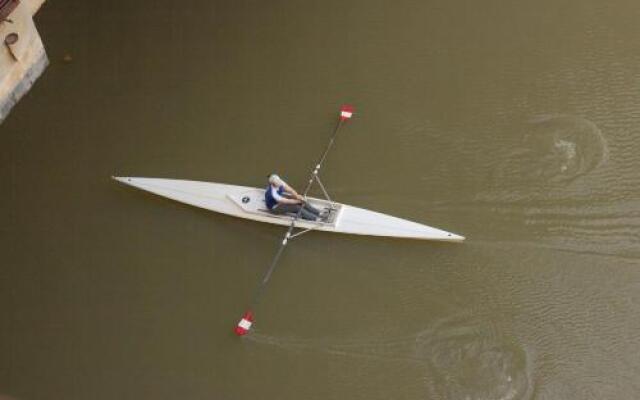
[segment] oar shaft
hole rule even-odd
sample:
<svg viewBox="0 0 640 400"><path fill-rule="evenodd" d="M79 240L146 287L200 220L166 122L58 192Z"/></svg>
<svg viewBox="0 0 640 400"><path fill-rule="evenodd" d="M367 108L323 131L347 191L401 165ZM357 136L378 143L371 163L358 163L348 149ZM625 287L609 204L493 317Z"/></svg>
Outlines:
<svg viewBox="0 0 640 400"><path fill-rule="evenodd" d="M314 177L318 174L329 152L333 146L337 137L337 135L342 124L344 122L343 119L339 119L334 129L333 133L327 146L321 156L319 160L312 171L310 176L306 187L303 193L303 196L306 196L312 185L314 181Z"/></svg>
<svg viewBox="0 0 640 400"><path fill-rule="evenodd" d="M295 227L296 223L301 216L303 207L300 208L291 222L285 235L261 282L259 284L251 301L249 311L246 312L236 329L236 333L241 336L248 333L253 320L253 315L252 311L257 304L279 261L290 238ZM342 106L340 117L334 129L330 140L312 171L308 182L302 195L306 197L326 158L333 146L343 122L351 117L354 109L350 106Z"/></svg>
<svg viewBox="0 0 640 400"><path fill-rule="evenodd" d="M272 274L275 269L287 243L288 243L288 239L293 228L290 226L276 254L272 260L268 269L258 287L255 292L250 305L250 310L253 310L257 304Z"/></svg>
<svg viewBox="0 0 640 400"><path fill-rule="evenodd" d="M262 294L266 285L270 279L287 244L292 233L296 223L300 217L302 212L302 206L296 214L291 223L275 255L258 288L250 305L250 309L254 308ZM333 133L327 146L312 171L308 182L302 196L306 196L311 188L314 181L314 176L317 175L334 143L340 128L342 126L343 120L339 119L334 129Z"/></svg>

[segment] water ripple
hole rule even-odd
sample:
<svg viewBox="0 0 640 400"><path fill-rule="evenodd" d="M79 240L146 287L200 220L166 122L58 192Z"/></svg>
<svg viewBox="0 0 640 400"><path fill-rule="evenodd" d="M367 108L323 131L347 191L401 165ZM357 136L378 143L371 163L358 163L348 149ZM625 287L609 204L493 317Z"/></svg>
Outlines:
<svg viewBox="0 0 640 400"><path fill-rule="evenodd" d="M608 160L608 148L607 143L600 129L592 122L580 117L568 115L538 115L529 120L523 133L521 146L514 149L496 169L494 179L502 184L509 183L517 185L525 182L529 184L533 181L568 182L591 171Z"/></svg>
<svg viewBox="0 0 640 400"><path fill-rule="evenodd" d="M527 399L531 397L529 360L523 348L503 337L490 326L483 324L474 324L466 318L462 319L453 317L441 320L431 328L423 332L416 338L415 352L430 363L429 385L435 397L446 399L500 399L504 400Z"/></svg>
<svg viewBox="0 0 640 400"><path fill-rule="evenodd" d="M299 352L318 352L340 357L363 358L380 362L407 362L421 370L422 382L421 386L430 398L443 399L486 399L519 400L531 398L531 387L532 361L526 350L512 339L497 331L495 326L478 320L468 313L463 313L438 320L429 327L411 334L387 337L362 339L358 338L331 338L305 339L293 337L275 337L256 332L247 338L257 343L279 347L286 351Z"/></svg>

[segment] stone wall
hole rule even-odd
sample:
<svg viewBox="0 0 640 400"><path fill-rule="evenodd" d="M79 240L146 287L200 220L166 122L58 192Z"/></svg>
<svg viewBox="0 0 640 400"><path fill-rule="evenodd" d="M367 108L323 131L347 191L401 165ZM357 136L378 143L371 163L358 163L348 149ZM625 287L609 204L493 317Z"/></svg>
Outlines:
<svg viewBox="0 0 640 400"><path fill-rule="evenodd" d="M33 21L33 16L44 2L46 0L21 0L5 21L0 21L0 124L18 100L30 89L34 82L42 73L48 64L48 60L40 37Z"/></svg>

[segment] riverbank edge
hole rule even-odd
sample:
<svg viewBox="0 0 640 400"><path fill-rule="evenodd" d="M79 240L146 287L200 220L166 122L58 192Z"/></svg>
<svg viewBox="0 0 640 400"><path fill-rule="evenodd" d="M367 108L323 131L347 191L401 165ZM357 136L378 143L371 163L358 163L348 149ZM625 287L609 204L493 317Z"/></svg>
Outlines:
<svg viewBox="0 0 640 400"><path fill-rule="evenodd" d="M6 118L12 109L22 97L26 95L38 78L42 75L49 64L49 60L43 46L41 52L32 66L28 68L22 78L17 83L12 90L10 90L5 97L0 99L0 125Z"/></svg>
<svg viewBox="0 0 640 400"><path fill-rule="evenodd" d="M9 10L9 18L0 23L0 39L4 48L0 55L0 125L5 120L19 100L24 97L47 67L49 62L42 40L36 27L33 19L46 0L21 0L14 9ZM16 36L13 41L9 43L8 38L12 35Z"/></svg>

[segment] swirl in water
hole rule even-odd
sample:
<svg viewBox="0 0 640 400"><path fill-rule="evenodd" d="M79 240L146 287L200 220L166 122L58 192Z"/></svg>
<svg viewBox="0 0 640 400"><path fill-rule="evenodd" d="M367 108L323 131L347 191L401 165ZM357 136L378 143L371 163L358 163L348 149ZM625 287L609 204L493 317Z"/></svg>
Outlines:
<svg viewBox="0 0 640 400"><path fill-rule="evenodd" d="M475 324L467 318L444 319L417 337L415 344L415 350L418 356L430 363L427 378L429 388L434 398L451 399L498 399L505 400L526 399L530 397L530 390L527 361L527 355L523 349L495 332L491 327Z"/></svg>
<svg viewBox="0 0 640 400"><path fill-rule="evenodd" d="M607 144L602 133L596 125L585 119L576 116L564 115L543 115L531 119L526 126L523 136L521 145L513 149L496 171L496 178L503 182L515 183L537 181L560 182L570 181L591 171L607 160Z"/></svg>
<svg viewBox="0 0 640 400"><path fill-rule="evenodd" d="M431 399L458 399L525 400L531 397L530 379L529 374L531 361L524 349L509 338L499 333L485 322L480 322L466 314L439 320L429 328L411 334L364 340L358 337L309 339L266 336L256 332L248 338L259 343L277 346L287 351L304 352L321 352L336 357L365 358L370 363L405 362L412 368L417 368L423 377L419 384Z"/></svg>

